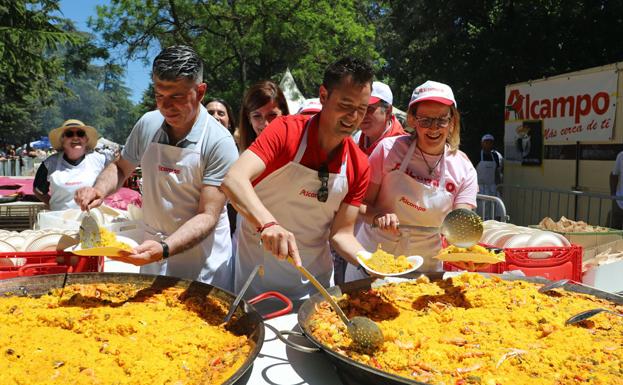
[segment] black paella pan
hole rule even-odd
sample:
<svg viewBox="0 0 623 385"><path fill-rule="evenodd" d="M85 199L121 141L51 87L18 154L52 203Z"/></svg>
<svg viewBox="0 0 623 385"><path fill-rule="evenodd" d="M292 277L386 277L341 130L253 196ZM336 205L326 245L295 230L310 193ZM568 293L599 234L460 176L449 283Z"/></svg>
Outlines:
<svg viewBox="0 0 623 385"><path fill-rule="evenodd" d="M321 294L315 294L303 303L298 312L298 324L303 333L292 331L275 331L279 339L292 348L306 353L323 352L334 365L340 378L345 385L401 385L405 384L430 385L393 374L359 363L323 344L312 335L308 322L315 313L316 304L325 301ZM569 284L564 286L564 290L592 295L599 298L605 299L617 304L623 305L623 296L602 291L585 286ZM374 279L370 278L351 282L327 289L333 296L338 297L344 293L350 294L363 290L370 289ZM503 275L496 275L505 280L523 280L529 282L541 284L551 283L551 281L542 278L528 277L519 277ZM300 345L290 339L286 339L286 335L304 336L316 346L313 348ZM444 273L428 273L427 276L432 280L441 280ZM416 278L420 274L410 276ZM494 274L483 274L487 276Z"/></svg>
<svg viewBox="0 0 623 385"><path fill-rule="evenodd" d="M266 292L248 301L243 301L239 304L235 314L235 319L227 327L236 333L245 335L255 344L241 368L226 380L222 385L233 385L249 370L260 351L264 340L264 325L263 320L289 313L292 308L292 303L284 296L275 292ZM130 284L156 290L171 287L180 287L185 289L188 294L213 297L229 305L234 301L235 296L230 292L212 285L199 282L180 279L172 277L125 273L77 273L71 274L67 284L90 284L99 283ZM0 295L35 296L40 296L62 286L64 275L59 273L54 275L44 275L0 280ZM270 297L285 301L286 305L282 310L263 316L259 314L251 304Z"/></svg>

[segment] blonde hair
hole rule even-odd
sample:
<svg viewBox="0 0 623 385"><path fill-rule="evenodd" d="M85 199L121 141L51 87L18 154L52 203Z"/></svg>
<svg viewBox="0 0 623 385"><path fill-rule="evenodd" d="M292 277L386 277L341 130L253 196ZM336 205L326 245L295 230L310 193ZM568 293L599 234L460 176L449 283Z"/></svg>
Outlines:
<svg viewBox="0 0 623 385"><path fill-rule="evenodd" d="M448 135L446 142L450 147L450 153L455 153L459 149L460 141L460 114L458 110L454 104L450 106L451 120L451 131ZM416 115L418 103L415 103L409 108L408 113L414 116ZM417 132L413 126L413 137L417 136Z"/></svg>

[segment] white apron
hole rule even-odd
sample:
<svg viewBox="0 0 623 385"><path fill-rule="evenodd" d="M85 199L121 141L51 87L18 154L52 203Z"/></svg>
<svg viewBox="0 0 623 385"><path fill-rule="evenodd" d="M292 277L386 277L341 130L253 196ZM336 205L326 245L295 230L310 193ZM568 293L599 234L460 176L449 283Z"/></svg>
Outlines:
<svg viewBox="0 0 623 385"><path fill-rule="evenodd" d="M480 161L476 167L479 189L479 193L486 195L497 196L497 191L496 186L495 177L497 166L492 153L492 161L487 161L483 160L483 152L481 149L480 156Z"/></svg>
<svg viewBox="0 0 623 385"><path fill-rule="evenodd" d="M343 159L339 174L329 174L328 187L328 199L325 203L318 201L316 194L321 185L317 170L311 169L299 164L306 149L310 120L307 125L295 157L292 161L269 175L255 186L255 192L280 225L294 233L302 263L326 288L332 284L333 263L329 248L330 229L335 215L348 191L346 172L347 156ZM244 218L236 229L238 242L235 264L235 292L239 290L256 264L263 264L265 272L263 276L257 275L248 290L247 295L252 296L271 290L277 290L296 301L316 292L312 284L303 278L297 269L288 262L279 260L259 244L260 237L254 225Z"/></svg>
<svg viewBox="0 0 623 385"><path fill-rule="evenodd" d="M156 138L158 130L141 159L143 182L143 215L146 228L146 239L161 241L160 233L165 237L170 235L191 218L197 214L203 175L203 167L201 159L201 148L207 129L207 118L195 149L191 149L157 143ZM200 281L228 290L232 289L231 242L229 232L229 222L224 204L220 216L213 232L201 242L185 252L171 256L169 259L152 263L141 267L140 273L164 275Z"/></svg>
<svg viewBox="0 0 623 385"><path fill-rule="evenodd" d="M424 272L441 271L441 263L433 258L441 248L441 240L439 229L446 215L453 207L453 195L445 190L445 180L446 162L443 158L441 162L439 183L438 187L421 183L405 173L416 148L416 139L414 138L398 170L389 171L383 178L377 198L377 205L382 212L394 212L399 219L401 235L394 235L364 223L357 234L357 238L365 249L372 252L381 244L382 249L395 255L421 255L424 259L424 264L417 270ZM367 277L361 269L349 263L346 272L346 282Z"/></svg>
<svg viewBox="0 0 623 385"><path fill-rule="evenodd" d="M101 170L93 166L88 152L85 156L81 163L71 168L62 168L63 154L59 153L56 160L55 169L48 177L51 192L49 205L51 211L57 211L78 207L74 200L75 191L83 187L92 187Z"/></svg>

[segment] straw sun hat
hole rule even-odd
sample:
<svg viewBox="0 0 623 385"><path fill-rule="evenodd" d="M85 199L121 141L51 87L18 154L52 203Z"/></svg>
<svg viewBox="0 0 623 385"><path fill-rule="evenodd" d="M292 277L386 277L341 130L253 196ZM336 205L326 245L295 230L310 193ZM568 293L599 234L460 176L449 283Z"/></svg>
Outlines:
<svg viewBox="0 0 623 385"><path fill-rule="evenodd" d="M75 119L69 119L64 122L62 126L54 129L49 133L49 139L51 144L54 149L58 150L62 150L62 135L66 129L79 128L85 131L86 135L88 139L87 143L87 147L91 149L95 148L98 138L98 134L95 128L90 126L85 125L82 121Z"/></svg>

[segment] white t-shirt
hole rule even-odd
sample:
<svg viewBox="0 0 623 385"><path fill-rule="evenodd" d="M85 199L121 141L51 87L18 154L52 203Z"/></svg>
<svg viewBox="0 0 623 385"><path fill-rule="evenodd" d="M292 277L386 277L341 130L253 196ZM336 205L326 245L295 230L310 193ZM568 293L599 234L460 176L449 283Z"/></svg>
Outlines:
<svg viewBox="0 0 623 385"><path fill-rule="evenodd" d="M452 154L448 152L442 161L446 162L446 190L452 194L454 198L453 206L460 204L466 204L476 207L476 197L478 192L477 173L468 157L462 152L458 150ZM370 183L380 185L384 175L393 170L398 169L411 143L411 135L402 135L404 136L389 137L382 140L369 157L371 174ZM428 167L417 148L406 169L406 173L422 184L438 186L440 176L435 173L430 177ZM437 156L425 155L427 164L432 166L437 164L436 171L439 172L440 167L437 163L441 155Z"/></svg>
<svg viewBox="0 0 623 385"><path fill-rule="evenodd" d="M616 195L619 196L623 195L623 182L622 178L623 172L623 152L621 152L617 155L614 168L612 172L613 175L619 176L616 191ZM619 207L623 209L623 201L618 199L617 203Z"/></svg>

